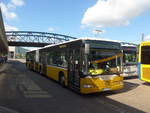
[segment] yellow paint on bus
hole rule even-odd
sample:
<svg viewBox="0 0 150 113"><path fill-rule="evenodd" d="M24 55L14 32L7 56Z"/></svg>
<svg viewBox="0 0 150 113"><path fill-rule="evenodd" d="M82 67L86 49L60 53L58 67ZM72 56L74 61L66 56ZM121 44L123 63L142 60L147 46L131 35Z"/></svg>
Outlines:
<svg viewBox="0 0 150 113"><path fill-rule="evenodd" d="M111 75L110 80L103 80L101 77L97 78L81 78L80 85L80 92L84 94L86 94L96 92L100 92L108 90L117 90L123 88L123 84L122 80L123 82L123 77L121 76L112 76ZM108 75L103 75L106 76Z"/></svg>
<svg viewBox="0 0 150 113"><path fill-rule="evenodd" d="M145 42L141 42L139 48L139 60L138 58L139 65L139 69L138 67L139 71L139 76L141 80L148 82L150 82L150 64L143 64L141 60L142 58L142 53L143 55L142 51L142 47L147 46L149 46L150 48L150 41L143 41ZM149 52L149 51L148 50L148 52ZM144 58L145 58L145 57L144 56Z"/></svg>
<svg viewBox="0 0 150 113"><path fill-rule="evenodd" d="M59 73L62 72L63 72L65 79L65 83L66 87L68 83L67 80L68 76L67 78L67 69L54 66L52 66L48 65L47 68L47 74L46 75L54 80L58 81L59 79Z"/></svg>

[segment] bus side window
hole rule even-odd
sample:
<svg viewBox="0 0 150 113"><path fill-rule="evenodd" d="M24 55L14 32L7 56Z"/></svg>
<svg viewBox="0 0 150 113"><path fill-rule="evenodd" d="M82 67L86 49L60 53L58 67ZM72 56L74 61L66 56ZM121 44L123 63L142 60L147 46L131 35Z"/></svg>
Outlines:
<svg viewBox="0 0 150 113"><path fill-rule="evenodd" d="M49 53L48 51L47 61L48 65L52 65L52 58L53 52L51 50Z"/></svg>
<svg viewBox="0 0 150 113"><path fill-rule="evenodd" d="M57 67L59 64L59 58L60 54L59 56L58 52L56 52L52 54L52 65L56 65Z"/></svg>
<svg viewBox="0 0 150 113"><path fill-rule="evenodd" d="M66 68L68 66L65 53L61 53L61 66Z"/></svg>

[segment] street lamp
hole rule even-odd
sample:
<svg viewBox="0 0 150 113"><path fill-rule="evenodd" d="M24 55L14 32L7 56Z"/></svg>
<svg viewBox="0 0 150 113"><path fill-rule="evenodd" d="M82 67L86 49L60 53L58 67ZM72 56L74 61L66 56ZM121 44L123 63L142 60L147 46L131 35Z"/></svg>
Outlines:
<svg viewBox="0 0 150 113"><path fill-rule="evenodd" d="M141 36L141 40L143 43L144 39L144 33L142 33Z"/></svg>
<svg viewBox="0 0 150 113"><path fill-rule="evenodd" d="M95 29L91 32L96 35L95 36L95 38L97 34L98 35L104 32L104 30L101 30Z"/></svg>

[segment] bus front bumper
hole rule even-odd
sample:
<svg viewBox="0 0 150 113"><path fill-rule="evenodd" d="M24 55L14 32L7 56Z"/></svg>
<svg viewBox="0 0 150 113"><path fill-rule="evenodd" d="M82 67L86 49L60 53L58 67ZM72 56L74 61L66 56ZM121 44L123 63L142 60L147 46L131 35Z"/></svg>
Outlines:
<svg viewBox="0 0 150 113"><path fill-rule="evenodd" d="M124 85L123 82L123 77L118 77L120 76L113 78L115 79L108 80L104 80L100 78L82 78L80 82L80 92L83 94L95 93L97 92L110 91L122 89Z"/></svg>

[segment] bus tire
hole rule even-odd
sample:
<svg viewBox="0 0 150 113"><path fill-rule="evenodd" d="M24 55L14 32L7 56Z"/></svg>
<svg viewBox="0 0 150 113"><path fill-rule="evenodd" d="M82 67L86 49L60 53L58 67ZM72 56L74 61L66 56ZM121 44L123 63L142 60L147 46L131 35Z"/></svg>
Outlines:
<svg viewBox="0 0 150 113"><path fill-rule="evenodd" d="M59 82L64 88L65 86L65 78L63 72L60 72L59 75Z"/></svg>

